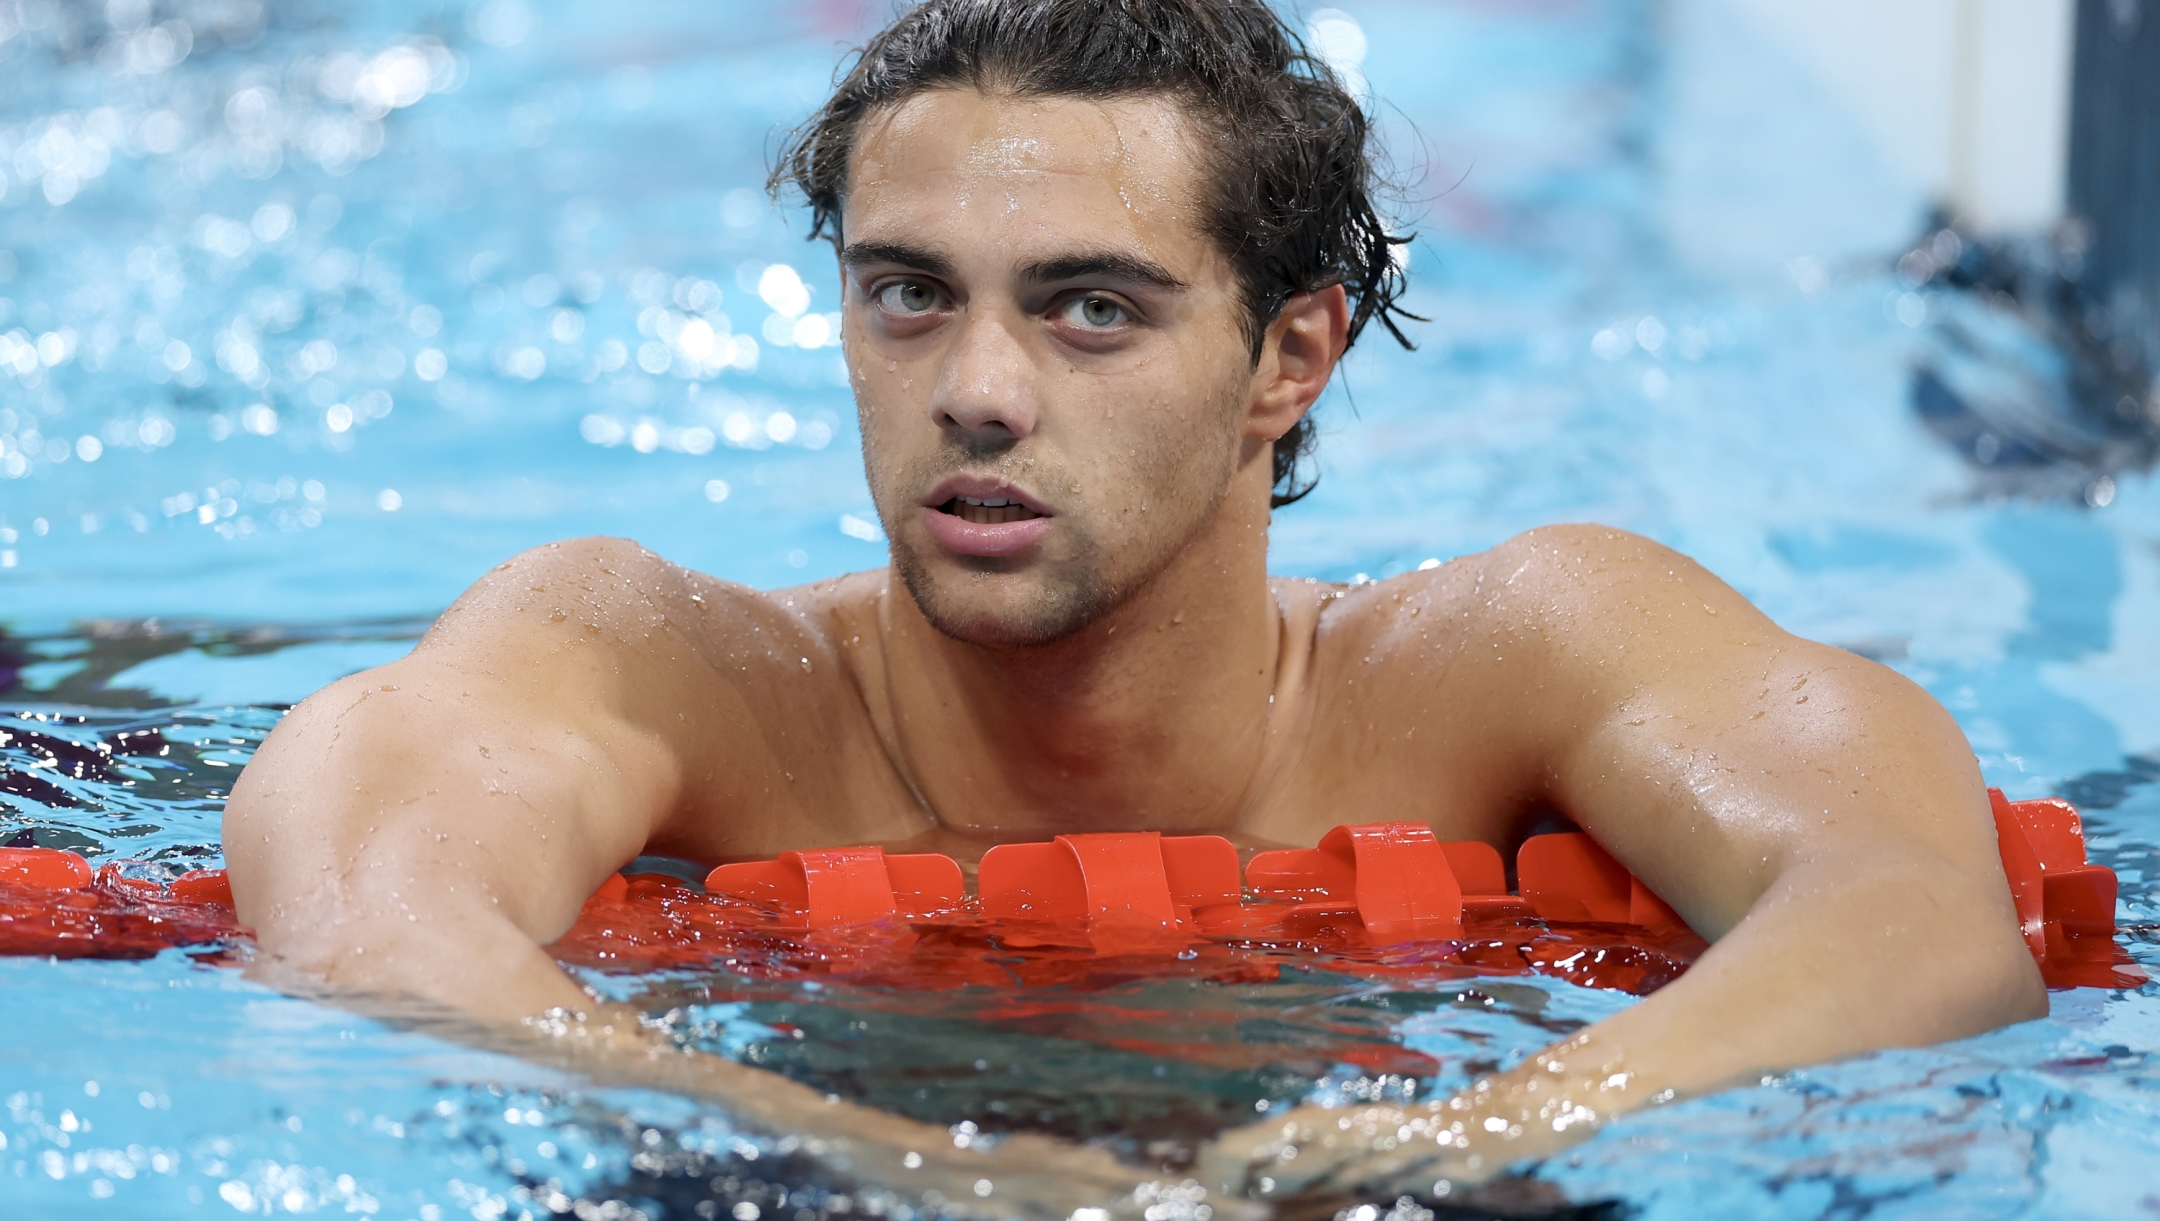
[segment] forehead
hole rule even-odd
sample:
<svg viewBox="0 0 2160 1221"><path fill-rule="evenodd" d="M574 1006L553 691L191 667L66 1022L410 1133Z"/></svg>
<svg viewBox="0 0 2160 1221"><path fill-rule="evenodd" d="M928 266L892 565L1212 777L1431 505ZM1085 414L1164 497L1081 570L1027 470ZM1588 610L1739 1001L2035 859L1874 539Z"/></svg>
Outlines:
<svg viewBox="0 0 2160 1221"><path fill-rule="evenodd" d="M933 242L945 250L1003 250L1019 258L1077 245L1136 248L1173 270L1191 270L1208 256L1197 205L1204 170L1190 120L1178 101L1162 94L1110 99L1026 97L956 88L927 91L867 117L858 133L843 211L843 229L849 242Z"/></svg>

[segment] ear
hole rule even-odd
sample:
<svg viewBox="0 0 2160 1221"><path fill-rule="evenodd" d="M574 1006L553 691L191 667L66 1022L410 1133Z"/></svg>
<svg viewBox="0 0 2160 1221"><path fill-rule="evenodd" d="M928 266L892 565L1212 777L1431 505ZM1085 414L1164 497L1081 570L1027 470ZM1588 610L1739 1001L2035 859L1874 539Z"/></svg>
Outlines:
<svg viewBox="0 0 2160 1221"><path fill-rule="evenodd" d="M1286 433L1305 415L1324 389L1348 343L1349 315L1346 294L1341 284L1290 297L1266 331L1259 360L1254 371L1251 402L1247 417L1247 433L1258 440L1274 441Z"/></svg>

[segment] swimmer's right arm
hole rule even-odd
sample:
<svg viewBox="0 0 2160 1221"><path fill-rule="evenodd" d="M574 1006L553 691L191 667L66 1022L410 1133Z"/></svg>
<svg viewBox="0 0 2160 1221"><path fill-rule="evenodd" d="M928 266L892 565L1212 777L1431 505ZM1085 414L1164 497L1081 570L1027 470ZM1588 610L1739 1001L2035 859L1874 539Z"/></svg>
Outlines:
<svg viewBox="0 0 2160 1221"><path fill-rule="evenodd" d="M237 783L225 813L224 838L238 915L259 937L258 973L275 980L421 1000L476 1017L512 1020L590 1002L541 948L570 928L586 895L645 846L680 801L681 746L665 729L685 681L654 663L655 655L683 658L694 646L654 649L647 634L670 631L663 592L639 588L616 544L581 543L511 561L470 590L407 658L336 683L297 706L268 738Z"/></svg>
<svg viewBox="0 0 2160 1221"><path fill-rule="evenodd" d="M1114 1205L1139 1177L1108 1154L1045 1137L1020 1136L991 1148L956 1149L945 1129L837 1100L764 1070L677 1049L644 1028L633 1010L599 1005L541 949L571 927L587 895L677 822L713 816L685 793L686 765L714 736L759 740L710 683L694 683L706 646L677 625L695 621L681 572L631 546L597 541L518 558L475 586L407 658L336 683L296 707L266 741L233 789L223 833L239 919L257 932L256 975L293 992L322 993L402 1021L443 1022L451 1037L564 1067L604 1085L644 1086L714 1099L746 1125L821 1139L836 1167L861 1182L973 1200L978 1181L995 1184L983 1216L1064 1215L1075 1202ZM777 625L766 624L757 652L768 652Z"/></svg>

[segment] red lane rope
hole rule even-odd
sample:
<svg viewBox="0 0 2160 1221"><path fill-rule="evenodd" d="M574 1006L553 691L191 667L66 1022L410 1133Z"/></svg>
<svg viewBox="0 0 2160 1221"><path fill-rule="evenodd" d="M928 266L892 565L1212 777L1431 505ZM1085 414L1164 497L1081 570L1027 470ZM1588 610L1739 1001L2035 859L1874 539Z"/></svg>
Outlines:
<svg viewBox="0 0 2160 1221"><path fill-rule="evenodd" d="M550 949L563 961L613 970L725 967L762 978L841 978L904 989L1073 984L1159 975L1266 980L1295 965L1408 982L1536 972L1643 995L1679 976L1706 947L1676 913L1585 834L1532 836L1517 853L1517 891L1509 893L1499 854L1481 842L1442 842L1422 823L1377 823L1335 827L1313 848L1258 853L1239 877L1236 850L1222 837L1125 833L1079 834L992 848L979 865L976 895L966 895L959 864L942 855L887 855L874 846L813 850L713 869L702 894L661 875L614 876L587 902L575 927ZM0 848L0 955L135 958L171 947L244 943L223 871L192 872L166 887L96 868L72 852ZM2088 862L2078 811L2060 799L2012 802L1990 789L2001 854L2027 942L2050 986L2135 987L2147 978L2114 940L2115 875Z"/></svg>

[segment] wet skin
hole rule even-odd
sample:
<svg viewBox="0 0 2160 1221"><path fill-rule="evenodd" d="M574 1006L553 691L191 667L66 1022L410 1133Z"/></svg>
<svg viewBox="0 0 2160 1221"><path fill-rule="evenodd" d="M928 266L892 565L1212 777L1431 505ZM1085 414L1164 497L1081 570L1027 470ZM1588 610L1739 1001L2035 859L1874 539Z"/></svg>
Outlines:
<svg viewBox="0 0 2160 1221"><path fill-rule="evenodd" d="M226 812L226 844L240 917L259 931L263 973L292 985L424 998L597 1075L718 1096L779 1128L831 1135L863 1176L931 1186L989 1175L1002 1185L983 1209L1072 1208L1140 1175L1096 1153L1037 1141L960 1154L935 1130L833 1102L749 1067L652 1051L628 1019L516 1024L543 1012L594 1007L543 952L606 875L643 851L714 862L869 841L973 857L990 843L1085 830L1217 831L1246 843L1309 844L1334 823L1387 816L1509 849L1546 813L1572 817L1716 944L1684 978L1459 1098L1411 1109L1300 1110L1217 1140L1199 1167L1210 1188L1235 1194L1255 1184L1422 1190L1561 1147L1618 1111L1868 1049L1948 1040L2045 1013L2045 992L2018 933L1976 763L1951 717L1905 678L1850 654L1790 636L1692 561L1638 537L1594 526L1554 526L1431 570L1351 589L1266 576L1270 447L1319 396L1343 348L1348 314L1339 288L1294 297L1252 353L1230 267L1197 225L1198 144L1174 101L1023 99L948 90L873 115L862 130L845 211L843 335L892 568L768 594L685 570L621 540L568 541L518 556L473 586L406 659L334 684L293 710L242 775ZM898 1149L947 1149L903 1177Z"/></svg>

